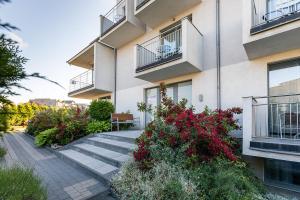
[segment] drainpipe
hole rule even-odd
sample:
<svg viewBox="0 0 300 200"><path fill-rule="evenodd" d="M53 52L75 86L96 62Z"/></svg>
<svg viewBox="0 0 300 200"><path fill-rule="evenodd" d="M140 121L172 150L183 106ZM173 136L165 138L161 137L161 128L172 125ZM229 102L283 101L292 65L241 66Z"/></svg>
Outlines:
<svg viewBox="0 0 300 200"><path fill-rule="evenodd" d="M117 92L117 50L118 49L114 48L114 106L116 111L117 105L117 96L116 98Z"/></svg>
<svg viewBox="0 0 300 200"><path fill-rule="evenodd" d="M217 108L220 109L221 109L222 105L221 107L221 58L220 41L220 0L216 0L216 51L217 75Z"/></svg>

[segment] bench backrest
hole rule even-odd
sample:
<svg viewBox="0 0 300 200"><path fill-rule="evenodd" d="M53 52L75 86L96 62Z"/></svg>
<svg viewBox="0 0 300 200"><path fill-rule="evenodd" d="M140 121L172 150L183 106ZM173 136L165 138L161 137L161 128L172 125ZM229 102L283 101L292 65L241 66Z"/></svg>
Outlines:
<svg viewBox="0 0 300 200"><path fill-rule="evenodd" d="M125 121L134 120L134 118L132 114L119 114L115 113L110 115L112 116L111 117L112 121L117 121L115 120L121 121Z"/></svg>

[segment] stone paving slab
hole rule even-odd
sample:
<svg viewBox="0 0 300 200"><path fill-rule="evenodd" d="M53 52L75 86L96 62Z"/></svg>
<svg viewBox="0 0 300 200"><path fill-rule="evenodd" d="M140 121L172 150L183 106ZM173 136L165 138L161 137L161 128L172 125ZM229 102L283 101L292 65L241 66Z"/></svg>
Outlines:
<svg viewBox="0 0 300 200"><path fill-rule="evenodd" d="M81 153L73 150L62 150L64 151L60 151L60 153L67 157L88 168L95 171L100 174L105 176L105 175L113 172L117 170L118 170L118 168L106 163Z"/></svg>
<svg viewBox="0 0 300 200"><path fill-rule="evenodd" d="M107 139L99 137L93 137L88 139L89 140L97 142L105 143L105 144L117 146L128 149L133 150L137 147L136 145L131 143L118 141L109 139Z"/></svg>
<svg viewBox="0 0 300 200"><path fill-rule="evenodd" d="M121 163L129 160L130 158L130 156L128 155L113 151L103 148L88 144L83 143L81 144L74 145L74 146L89 152L93 153L102 157L108 158L116 161Z"/></svg>
<svg viewBox="0 0 300 200"><path fill-rule="evenodd" d="M111 132L96 134L100 136L102 135L115 136L120 137L124 137L134 139L138 138L142 133L144 131L140 130L134 130L130 131L126 131L112 132Z"/></svg>
<svg viewBox="0 0 300 200"><path fill-rule="evenodd" d="M11 159L16 163L33 169L36 174L41 178L43 183L47 189L48 195L48 200L79 200L88 199L94 196L103 192L107 192L107 188L100 182L82 171L67 164L62 160L57 157L51 152L46 149L43 149L35 147L32 139L27 136L23 134L6 134L4 138L5 144ZM105 197L99 199L106 199Z"/></svg>

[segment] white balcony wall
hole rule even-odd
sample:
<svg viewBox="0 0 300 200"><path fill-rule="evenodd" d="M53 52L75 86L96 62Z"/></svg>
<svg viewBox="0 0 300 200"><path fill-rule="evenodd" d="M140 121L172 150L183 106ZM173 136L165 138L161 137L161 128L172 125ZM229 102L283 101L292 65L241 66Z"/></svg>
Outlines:
<svg viewBox="0 0 300 200"><path fill-rule="evenodd" d="M145 33L146 29L146 27L144 23L134 16L134 1L132 0L122 0L124 1L119 1L118 4L124 4L121 2L124 2L125 8L125 13L123 13L124 12L123 7L117 7L113 8L114 15L118 15L118 14L122 13L121 16L125 14L124 19L119 21L115 20L116 16L111 17L110 21L114 21L115 24L107 31L106 32L107 28L102 28L107 25L107 16L100 15L100 29L101 35L100 40L104 43L113 47L118 48L135 39Z"/></svg>
<svg viewBox="0 0 300 200"><path fill-rule="evenodd" d="M280 160L282 160L294 162L300 162L300 155L287 152L281 152L271 151L260 149L261 150L254 149L250 147L250 141L251 141L258 135L256 135L258 124L256 123L265 123L264 127L268 127L268 121L267 119L257 118L257 116L260 116L259 113L255 113L255 107L254 109L255 101L252 97L243 98L243 151L243 155L250 156ZM267 135L261 135L258 137L264 137Z"/></svg>
<svg viewBox="0 0 300 200"><path fill-rule="evenodd" d="M95 58L95 67L94 65L95 71L94 76L95 84L95 88L103 91L104 92L112 92L114 88L114 71L115 73L114 64L114 51L110 48L98 43L95 43L94 53L95 55L94 60Z"/></svg>
<svg viewBox="0 0 300 200"><path fill-rule="evenodd" d="M177 15L191 8L196 6L198 4L203 0L150 0L142 6L139 8L137 8L140 2L144 2L139 0L134 0L135 2L135 16L136 16L140 19L148 26L152 28L154 28Z"/></svg>
<svg viewBox="0 0 300 200"><path fill-rule="evenodd" d="M164 62L148 69L141 71L136 71L135 76L137 78L148 81L153 82L159 81L180 76L203 71L203 43L204 38L201 32L186 18L181 21L181 33L170 37L181 37L176 39L177 40L181 41L181 52L182 56L180 58L166 62ZM140 46L136 46L134 51L135 59L135 65L137 70L142 66L138 66L137 60L140 60L139 56L145 56L145 54L140 54L137 49ZM143 49L148 48L146 47L142 47Z"/></svg>
<svg viewBox="0 0 300 200"><path fill-rule="evenodd" d="M253 34L250 33L251 28L257 23L261 23L263 15L267 12L266 9L266 0L255 0L257 12L257 16L254 16L254 10L253 1L247 0L243 0L243 13L242 17L243 33L243 44L250 60L262 57L291 50L295 49L300 48L300 42L299 38L300 32L300 20L292 20L291 22L280 24L263 31Z"/></svg>

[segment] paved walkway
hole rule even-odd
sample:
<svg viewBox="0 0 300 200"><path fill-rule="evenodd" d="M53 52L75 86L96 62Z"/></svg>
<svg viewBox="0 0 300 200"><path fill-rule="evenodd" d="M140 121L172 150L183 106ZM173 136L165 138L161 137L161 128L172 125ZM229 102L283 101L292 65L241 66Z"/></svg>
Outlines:
<svg viewBox="0 0 300 200"><path fill-rule="evenodd" d="M59 158L54 154L46 149L38 148L34 146L33 141L30 137L20 133L18 134L6 134L4 137L4 143L8 151L8 153L5 158L7 165L10 166L17 164L25 166L33 169L37 175L41 177L43 183L46 187L48 192L48 200L70 200L89 199L97 194L107 190L103 184L89 175L80 170L69 165ZM98 198L99 199L106 199L106 197Z"/></svg>

